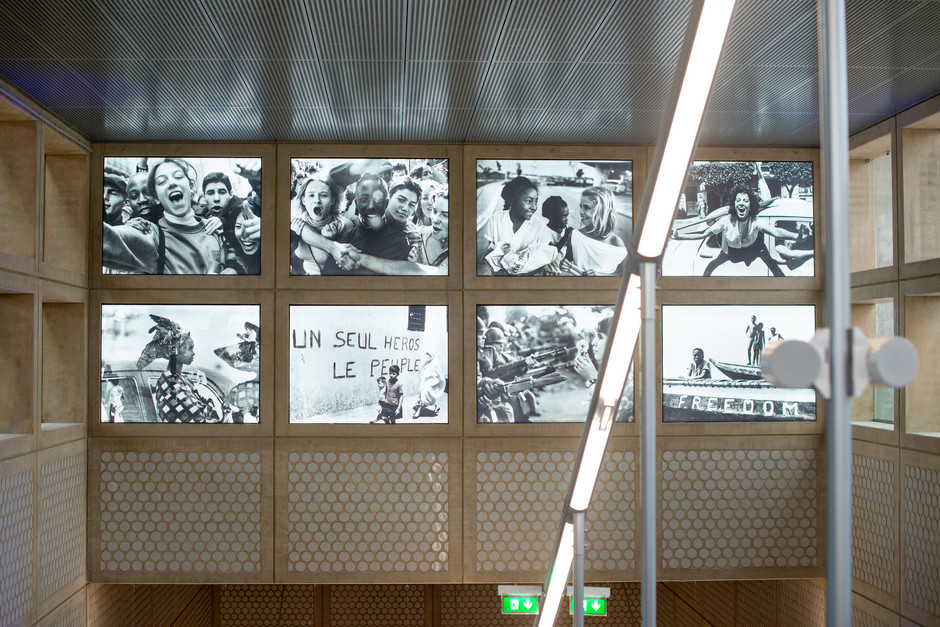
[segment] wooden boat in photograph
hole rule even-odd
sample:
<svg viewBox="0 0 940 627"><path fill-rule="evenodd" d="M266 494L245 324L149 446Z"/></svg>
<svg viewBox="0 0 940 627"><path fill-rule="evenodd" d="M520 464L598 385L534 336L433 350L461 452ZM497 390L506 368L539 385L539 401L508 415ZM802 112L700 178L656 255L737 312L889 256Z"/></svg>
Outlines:
<svg viewBox="0 0 940 627"><path fill-rule="evenodd" d="M811 421L816 419L816 399L814 391L809 389L787 389L774 387L762 379L663 379L663 422L751 422L774 421ZM738 368L756 368L739 364Z"/></svg>
<svg viewBox="0 0 940 627"><path fill-rule="evenodd" d="M719 362L709 358L708 360L712 366L720 371L729 378L735 380L762 380L762 374L759 366L736 364L724 362Z"/></svg>

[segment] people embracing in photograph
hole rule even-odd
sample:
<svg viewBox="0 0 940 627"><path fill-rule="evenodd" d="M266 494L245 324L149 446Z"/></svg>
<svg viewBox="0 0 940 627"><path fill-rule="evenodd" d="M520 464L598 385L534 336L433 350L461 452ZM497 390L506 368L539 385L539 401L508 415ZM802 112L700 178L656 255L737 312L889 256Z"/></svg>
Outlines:
<svg viewBox="0 0 940 627"><path fill-rule="evenodd" d="M514 171L507 170L497 160L477 160L477 276L614 276L622 273L627 253L626 243L632 234L632 163L628 161L586 161L528 160L517 162ZM539 212L539 198L543 191L546 197Z"/></svg>
<svg viewBox="0 0 940 627"><path fill-rule="evenodd" d="M292 159L291 275L439 275L448 273L447 218L443 219L443 233L436 231L432 215L436 197L447 197L447 160L436 161L391 159L317 160ZM442 221L438 217L437 228L441 229Z"/></svg>
<svg viewBox="0 0 940 627"><path fill-rule="evenodd" d="M235 164L234 173L246 180L250 187L244 198L234 193L230 176L220 171L210 171L202 177L202 204L197 199L199 172L188 159L167 156L150 165L147 158L140 159L135 172L124 181L113 174L105 174L105 217L102 235L102 264L104 273L211 275L216 274L260 274L260 164L249 162ZM123 220L116 222L109 218L109 192L118 183L123 184ZM112 158L105 162L106 171L116 169ZM111 193L112 202L117 194Z"/></svg>

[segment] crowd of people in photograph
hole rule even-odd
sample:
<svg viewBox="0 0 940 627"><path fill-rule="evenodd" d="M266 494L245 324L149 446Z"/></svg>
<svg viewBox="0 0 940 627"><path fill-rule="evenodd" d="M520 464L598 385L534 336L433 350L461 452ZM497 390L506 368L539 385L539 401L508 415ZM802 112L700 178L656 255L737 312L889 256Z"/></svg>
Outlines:
<svg viewBox="0 0 940 627"><path fill-rule="evenodd" d="M478 423L530 423L533 417L551 421L571 418L543 414L540 397L564 389L589 389L595 384L612 322L610 314L601 318L593 328L579 328L573 317L560 311L548 316L529 315L514 319L512 323L489 319L487 307L479 306L477 320L477 379Z"/></svg>
<svg viewBox="0 0 940 627"><path fill-rule="evenodd" d="M103 272L117 274L260 274L261 201L261 178L260 159L238 162L233 173L214 171L203 174L199 185L199 174L189 160L174 157L156 159L140 158L135 172L122 175L106 164L103 186L103 212L102 257ZM232 183L233 175L247 180L252 190L244 198L234 195Z"/></svg>
<svg viewBox="0 0 940 627"><path fill-rule="evenodd" d="M362 159L345 161L328 168L320 162L295 159L291 164L291 275L339 275L362 274L398 275L448 275L449 197L446 160L423 160L414 165L382 159Z"/></svg>
<svg viewBox="0 0 940 627"><path fill-rule="evenodd" d="M582 190L577 210L579 228L568 226L570 209L564 199L556 195L550 196L539 207L539 184L526 176L519 175L505 182L500 192L502 207L491 210L477 224L477 275L550 276L606 276L622 274L627 254L626 244L615 232L614 194L609 187L591 186Z"/></svg>

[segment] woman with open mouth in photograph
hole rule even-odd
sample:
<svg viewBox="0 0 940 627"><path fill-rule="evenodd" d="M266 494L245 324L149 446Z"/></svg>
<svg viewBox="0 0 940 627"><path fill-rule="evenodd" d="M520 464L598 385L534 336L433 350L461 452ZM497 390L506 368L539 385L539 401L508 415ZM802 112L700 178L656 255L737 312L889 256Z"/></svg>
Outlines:
<svg viewBox="0 0 940 627"><path fill-rule="evenodd" d="M103 266L123 272L149 274L218 274L222 268L221 222L216 218L202 222L195 216L193 202L196 183L196 171L190 163L180 158L165 158L151 170L147 179L147 192L163 207L164 216L155 224L142 218L131 219L125 225L113 226L105 223L103 227Z"/></svg>

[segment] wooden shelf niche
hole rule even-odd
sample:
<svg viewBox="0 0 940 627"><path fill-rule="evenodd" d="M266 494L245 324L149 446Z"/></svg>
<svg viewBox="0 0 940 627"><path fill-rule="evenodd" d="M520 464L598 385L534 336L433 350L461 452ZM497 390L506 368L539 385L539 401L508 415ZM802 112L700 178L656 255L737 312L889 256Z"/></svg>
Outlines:
<svg viewBox="0 0 940 627"><path fill-rule="evenodd" d="M894 250L892 160L891 134L889 132L851 149L849 155L849 207L850 263L851 271L856 272L894 265Z"/></svg>
<svg viewBox="0 0 940 627"><path fill-rule="evenodd" d="M907 125L901 130L902 146L903 213L904 235L904 262L909 263L940 258L940 213L937 209L940 202L940 111ZM940 106L939 99L935 105Z"/></svg>
<svg viewBox="0 0 940 627"><path fill-rule="evenodd" d="M83 283L87 271L89 174L89 157L88 152L48 126L43 126L43 241L42 258L44 274L63 281Z"/></svg>
<svg viewBox="0 0 940 627"><path fill-rule="evenodd" d="M0 98L0 221L4 225L0 232L0 264L9 269L19 271L31 271L35 268L36 244L37 167L38 121Z"/></svg>
<svg viewBox="0 0 940 627"><path fill-rule="evenodd" d="M42 324L41 347L41 423L42 445L49 444L48 440L69 440L83 435L86 423L87 403L84 392L88 389L86 303L82 302L70 302L56 298L48 298L44 294L41 315Z"/></svg>
<svg viewBox="0 0 940 627"><path fill-rule="evenodd" d="M896 394L894 388L870 385L858 396L853 398L851 411L852 423L892 431L895 421ZM869 339L897 336L896 325L896 305L893 297L882 297L851 303L851 320L852 326L860 328Z"/></svg>
<svg viewBox="0 0 940 627"><path fill-rule="evenodd" d="M904 313L905 335L915 346L918 352L919 366L916 376L905 392L905 433L934 436L940 436L940 413L937 409L940 404L940 388L937 384L940 378L940 335L937 331L940 326L940 290L927 294L918 290L916 294L909 293L904 298Z"/></svg>
<svg viewBox="0 0 940 627"><path fill-rule="evenodd" d="M4 332L0 334L0 458L26 452L22 447L29 447L33 430L33 419L35 403L35 335L34 328L35 312L34 305L36 294L16 291L0 287L0 318L4 324Z"/></svg>

